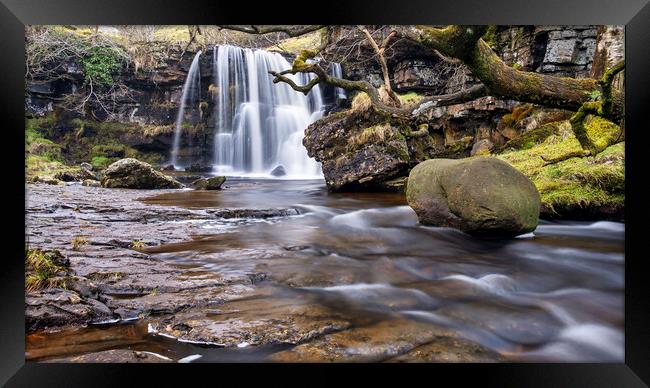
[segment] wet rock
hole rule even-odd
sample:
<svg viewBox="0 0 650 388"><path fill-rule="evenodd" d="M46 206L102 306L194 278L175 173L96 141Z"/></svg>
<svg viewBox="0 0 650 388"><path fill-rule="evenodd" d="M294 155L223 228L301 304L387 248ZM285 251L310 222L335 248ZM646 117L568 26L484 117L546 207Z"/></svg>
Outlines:
<svg viewBox="0 0 650 388"><path fill-rule="evenodd" d="M491 157L477 157L463 160L435 159L421 163L412 170L409 176L407 187L407 201L417 214L420 222L423 224L456 228L473 235L488 237L511 237L532 231L537 227L540 208L540 196L532 182L524 175L507 163Z"/></svg>
<svg viewBox="0 0 650 388"><path fill-rule="evenodd" d="M411 157L406 139L398 127L394 126L383 117L373 113L345 111L328 116L311 124L306 130L303 142L310 156L322 163L323 172L328 188L335 191L362 189L381 189L383 182L407 174Z"/></svg>
<svg viewBox="0 0 650 388"><path fill-rule="evenodd" d="M185 168L186 173L187 172L211 172L212 170L212 166L210 165L204 165L199 163L195 163Z"/></svg>
<svg viewBox="0 0 650 388"><path fill-rule="evenodd" d="M76 292L59 288L28 292L25 299L25 324L28 331L75 324L83 325L96 320L112 318L112 314L109 308L102 303L96 300L82 297Z"/></svg>
<svg viewBox="0 0 650 388"><path fill-rule="evenodd" d="M261 346L275 344L298 344L312 340L326 334L347 328L350 324L337 313L311 303L306 299L298 297L273 297L263 290L225 302L217 311L212 308L185 310L169 317L162 317L153 321L152 325L157 332L169 335L183 340L229 347Z"/></svg>
<svg viewBox="0 0 650 388"><path fill-rule="evenodd" d="M273 169L270 173L270 175L278 177L281 176L285 176L286 174L285 168L281 165L279 165Z"/></svg>
<svg viewBox="0 0 650 388"><path fill-rule="evenodd" d="M271 361L288 362L381 362L402 355L407 354L420 346L436 341L438 338L451 335L451 333L432 325L402 320L391 320L346 330L326 335L308 343L302 344L286 351L279 352L271 356Z"/></svg>
<svg viewBox="0 0 650 388"><path fill-rule="evenodd" d="M93 167L92 164L85 162L84 162L80 164L80 168L88 171L91 172L93 171Z"/></svg>
<svg viewBox="0 0 650 388"><path fill-rule="evenodd" d="M226 177L222 176L216 176L214 177L204 178L198 179L192 182L192 186L197 190L220 190L222 185L226 181Z"/></svg>
<svg viewBox="0 0 650 388"><path fill-rule="evenodd" d="M78 169L67 171L57 173L53 178L66 182L71 182L75 181L80 182L84 180L98 180L95 174L88 170L83 168L78 168Z"/></svg>
<svg viewBox="0 0 650 388"><path fill-rule="evenodd" d="M174 361L166 357L155 353L144 351L137 351L122 349L116 349L112 350L109 350L85 354L77 356L51 359L44 362L86 363L169 363Z"/></svg>
<svg viewBox="0 0 650 388"><path fill-rule="evenodd" d="M118 161L110 165L104 172L104 176L101 182L103 187L110 188L152 189L181 188L183 185L174 179L154 170L152 166L148 164L132 158L126 158Z"/></svg>
<svg viewBox="0 0 650 388"><path fill-rule="evenodd" d="M101 183L99 181L95 180L86 179L82 181L82 185L84 186L93 187L101 187Z"/></svg>
<svg viewBox="0 0 650 388"><path fill-rule="evenodd" d="M233 296L240 292L233 289L237 284L252 284L248 275L225 277L213 272L180 269L155 259L150 254L134 250L136 246L142 246L141 251L154 250L158 244L188 241L199 225L188 224L182 228L168 220L208 219L212 217L202 211L147 204L137 200L143 195L137 191L122 191L118 197L114 191L87 187L81 185L53 186L36 184L30 186L29 205L26 209L27 231L31 249L60 250L63 256L71 259L66 281L67 290L50 288L30 293L27 299L27 331L74 325L80 325L112 318L137 318L147 314L172 314L184 308L199 307L218 301L225 289ZM75 251L69 242L83 231L92 235L84 235L89 243ZM70 295L75 304L67 301L61 295Z"/></svg>
<svg viewBox="0 0 650 388"><path fill-rule="evenodd" d="M162 171L175 171L175 166L171 164L168 164L170 165L163 166L159 169Z"/></svg>
<svg viewBox="0 0 650 388"><path fill-rule="evenodd" d="M276 217L283 217L299 215L300 214L298 210L294 208L277 208L273 209L229 209L209 210L207 211L217 217L229 219L236 218L260 218L262 219Z"/></svg>
<svg viewBox="0 0 650 388"><path fill-rule="evenodd" d="M503 362L503 357L497 353L477 344L467 340L453 336L446 337L442 335L429 343L415 348L407 353L386 360L386 362L406 362L410 363L417 362L433 362L456 363L484 363Z"/></svg>

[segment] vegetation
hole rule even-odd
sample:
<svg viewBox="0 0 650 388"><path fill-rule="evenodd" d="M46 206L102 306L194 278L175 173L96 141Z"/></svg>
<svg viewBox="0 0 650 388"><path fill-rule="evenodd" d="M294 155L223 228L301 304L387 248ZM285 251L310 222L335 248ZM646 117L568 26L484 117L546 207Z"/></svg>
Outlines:
<svg viewBox="0 0 650 388"><path fill-rule="evenodd" d="M138 250L142 249L146 247L146 244L143 242L139 240L134 240L130 245L131 248L137 250Z"/></svg>
<svg viewBox="0 0 650 388"><path fill-rule="evenodd" d="M320 34L317 32L312 32L312 33L296 37L284 39L283 40L268 48L269 51L275 51L286 52L298 55L301 51L306 50L313 50L317 49L320 43Z"/></svg>
<svg viewBox="0 0 650 388"><path fill-rule="evenodd" d="M69 263L58 250L44 251L40 249L28 249L27 246L25 250L26 264L26 272L25 287L27 291L34 291L39 289L55 287L66 288L70 284L70 279L68 275L69 267Z"/></svg>
<svg viewBox="0 0 650 388"><path fill-rule="evenodd" d="M108 87L114 84L113 75L121 69L122 65L120 61L121 56L117 48L102 46L91 47L87 56L83 57L82 61L84 69L84 79L86 85L95 85L101 87Z"/></svg>
<svg viewBox="0 0 650 388"><path fill-rule="evenodd" d="M76 236L71 240L72 250L77 251L81 249L84 246L88 244L88 240L80 236Z"/></svg>
<svg viewBox="0 0 650 388"><path fill-rule="evenodd" d="M50 178L58 173L74 170L79 162L90 162L96 170L101 170L121 158L132 157L151 163L156 163L162 160L163 156L154 152L141 152L121 142L122 136L138 136L142 138L150 137L168 130L167 126L143 126L135 124L106 121L104 122L82 118L68 119L59 118L56 113L51 113L43 117L26 119L25 124L26 168L26 179L32 179L36 176Z"/></svg>
<svg viewBox="0 0 650 388"><path fill-rule="evenodd" d="M620 136L619 127L599 117L593 117L585 124L589 135L599 147L605 150L594 157L574 157L555 163L547 163L548 159L559 158L582 151L580 144L573 133L569 121L562 121L538 129L548 135L540 143L530 139L523 142L520 150L506 152L496 157L508 162L521 171L531 179L540 193L543 206L549 214L559 216L579 209L605 207L612 208L622 208L624 204L625 175L624 170L624 142L615 143ZM555 132L549 135L548 131Z"/></svg>

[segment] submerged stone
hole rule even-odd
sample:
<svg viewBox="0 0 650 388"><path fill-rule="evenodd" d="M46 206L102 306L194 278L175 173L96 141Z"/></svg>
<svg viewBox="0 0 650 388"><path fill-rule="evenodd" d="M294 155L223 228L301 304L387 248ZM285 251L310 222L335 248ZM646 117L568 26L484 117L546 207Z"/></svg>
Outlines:
<svg viewBox="0 0 650 388"><path fill-rule="evenodd" d="M279 165L273 169L270 174L273 176L279 177L280 176L285 176L286 174L285 168L281 165Z"/></svg>
<svg viewBox="0 0 650 388"><path fill-rule="evenodd" d="M257 218L261 219L277 217L283 217L299 215L300 213L296 208L273 208L271 209L230 209L208 210L208 212L218 217L227 219L236 218Z"/></svg>
<svg viewBox="0 0 650 388"><path fill-rule="evenodd" d="M132 158L124 158L112 164L104 171L104 175L101 182L103 187L110 188L152 189L158 189L181 188L183 185L174 179L163 174L157 171L150 165Z"/></svg>
<svg viewBox="0 0 650 388"><path fill-rule="evenodd" d="M507 163L492 157L478 157L458 160L444 159L433 159L418 164L410 173L407 185L407 202L415 211L421 224L457 228L469 234L487 237L512 237L533 231L539 222L540 196L532 182L524 175Z"/></svg>
<svg viewBox="0 0 650 388"><path fill-rule="evenodd" d="M197 190L220 190L222 185L227 179L223 176L214 176L216 177L204 178L198 179L192 182L192 186Z"/></svg>

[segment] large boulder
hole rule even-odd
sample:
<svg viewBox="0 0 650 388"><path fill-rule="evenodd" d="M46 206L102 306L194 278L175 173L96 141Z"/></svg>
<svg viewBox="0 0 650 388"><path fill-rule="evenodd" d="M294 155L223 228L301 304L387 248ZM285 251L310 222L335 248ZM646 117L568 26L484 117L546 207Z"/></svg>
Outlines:
<svg viewBox="0 0 650 388"><path fill-rule="evenodd" d="M126 158L117 161L110 165L104 172L101 182L103 187L110 188L152 189L161 189L180 188L184 186L174 179L163 174L157 171L150 165L132 158Z"/></svg>
<svg viewBox="0 0 650 388"><path fill-rule="evenodd" d="M511 237L533 231L537 227L540 209L540 196L534 185L527 177L507 163L493 157L475 157L457 160L447 159L433 159L420 163L410 172L406 190L408 204L413 208L422 224L457 228L469 234L485 237Z"/></svg>

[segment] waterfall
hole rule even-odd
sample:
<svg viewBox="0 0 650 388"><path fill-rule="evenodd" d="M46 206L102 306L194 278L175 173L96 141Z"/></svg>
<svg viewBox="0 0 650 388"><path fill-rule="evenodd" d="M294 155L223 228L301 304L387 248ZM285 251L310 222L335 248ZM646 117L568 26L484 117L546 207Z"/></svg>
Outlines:
<svg viewBox="0 0 650 388"><path fill-rule="evenodd" d="M302 142L304 131L310 123L322 117L324 108L320 86L314 87L307 96L292 89L285 83L274 84L269 71L283 71L291 68L291 64L280 54L259 50L248 49L227 45L221 45L213 49L213 72L214 78L213 97L215 105L214 118L215 127L214 146L214 156L215 172L236 175L268 175L277 165L282 165L288 177L305 178L322 176L320 165L308 156ZM295 76L287 75L299 84L307 84L312 76L300 74Z"/></svg>
<svg viewBox="0 0 650 388"><path fill-rule="evenodd" d="M196 117L196 110L190 109L189 111L192 116L188 120L186 117L186 108L189 102L191 108L192 104L200 99L200 80L199 59L202 52L199 50L194 57L190 67L182 89L180 105L176 120L173 141L173 146L171 154L171 164L177 167L178 163L178 154L180 146L180 139L183 128L183 124L195 125L198 121Z"/></svg>
<svg viewBox="0 0 650 388"><path fill-rule="evenodd" d="M343 77L342 70L340 63L333 62L331 65L330 71L331 75L337 78L341 78ZM335 97L337 100L340 99L346 99L347 97L346 91L343 88L337 87L335 89Z"/></svg>

